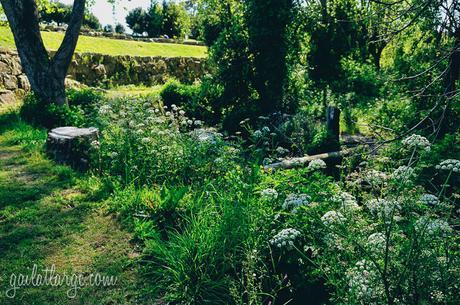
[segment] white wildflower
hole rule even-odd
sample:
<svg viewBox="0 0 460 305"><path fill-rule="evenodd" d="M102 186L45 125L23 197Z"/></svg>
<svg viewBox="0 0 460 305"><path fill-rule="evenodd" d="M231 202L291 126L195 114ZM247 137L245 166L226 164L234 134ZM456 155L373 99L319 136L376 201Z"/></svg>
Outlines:
<svg viewBox="0 0 460 305"><path fill-rule="evenodd" d="M453 230L447 222L441 219L431 219L427 217L422 217L416 221L415 226L416 231L426 234L430 236L436 236L445 237L449 235L453 232Z"/></svg>
<svg viewBox="0 0 460 305"><path fill-rule="evenodd" d="M363 180L371 185L371 186L376 187L384 186L385 185L387 180L388 180L388 176L384 173L376 170L369 170L363 173Z"/></svg>
<svg viewBox="0 0 460 305"><path fill-rule="evenodd" d="M383 251L385 249L386 245L386 238L384 234L382 233L373 233L368 237L367 244L369 248L375 250L379 251Z"/></svg>
<svg viewBox="0 0 460 305"><path fill-rule="evenodd" d="M400 204L396 200L388 199L373 199L368 201L366 205L372 215L381 219L386 223L390 223L394 218L397 214L401 208Z"/></svg>
<svg viewBox="0 0 460 305"><path fill-rule="evenodd" d="M333 227L344 223L346 219L345 218L340 212L334 211L327 211L321 218L321 220L325 226L330 227L328 228Z"/></svg>
<svg viewBox="0 0 460 305"><path fill-rule="evenodd" d="M111 152L110 155L111 158L114 159L118 157L118 153L116 152Z"/></svg>
<svg viewBox="0 0 460 305"><path fill-rule="evenodd" d="M400 166L393 172L391 176L395 181L404 182L410 181L411 179L415 177L415 173L413 168L408 166Z"/></svg>
<svg viewBox="0 0 460 305"><path fill-rule="evenodd" d="M308 168L314 170L322 169L326 168L326 164L323 160L319 159L316 159L309 162Z"/></svg>
<svg viewBox="0 0 460 305"><path fill-rule="evenodd" d="M453 171L451 172L459 173L460 171L460 161L455 159L449 159L442 161L438 166L437 164L436 169L440 170Z"/></svg>
<svg viewBox="0 0 460 305"><path fill-rule="evenodd" d="M278 192L274 189L269 188L267 189L262 190L260 194L263 199L268 201L272 201L277 199L278 197Z"/></svg>
<svg viewBox="0 0 460 305"><path fill-rule="evenodd" d="M352 195L346 192L340 192L332 198L332 200L340 205L340 209L343 211L354 211L360 209L360 208L355 197Z"/></svg>
<svg viewBox="0 0 460 305"><path fill-rule="evenodd" d="M406 138L402 141L402 144L407 146L421 149L426 151L430 151L430 147L431 145L427 138L424 137L416 134L414 134Z"/></svg>
<svg viewBox="0 0 460 305"><path fill-rule="evenodd" d="M100 115L108 114L110 112L111 108L109 105L104 105L100 107L99 112Z"/></svg>
<svg viewBox="0 0 460 305"><path fill-rule="evenodd" d="M308 205L310 203L311 197L306 194L289 194L285 200L282 206L283 210L288 210L294 213L296 213L299 207L302 206Z"/></svg>
<svg viewBox="0 0 460 305"><path fill-rule="evenodd" d="M260 138L264 135L263 134L260 130L256 130L253 134L254 137L256 138Z"/></svg>
<svg viewBox="0 0 460 305"><path fill-rule="evenodd" d="M366 303L372 300L380 299L383 295L384 290L380 281L379 280L379 274L375 267L370 261L365 260L361 260L356 263L355 267L347 271L347 276L350 292L354 294L361 302Z"/></svg>
<svg viewBox="0 0 460 305"><path fill-rule="evenodd" d="M293 247L296 240L301 234L298 230L291 228L287 228L289 229L283 229L270 240L270 244L271 244L279 248L287 248L289 251Z"/></svg>
<svg viewBox="0 0 460 305"><path fill-rule="evenodd" d="M440 202L439 198L437 196L430 194L423 194L420 198L420 202L427 205L434 206L439 204Z"/></svg>
<svg viewBox="0 0 460 305"><path fill-rule="evenodd" d="M281 147L277 147L276 150L276 152L280 155L284 155L288 153L289 151L289 150L284 148L280 146Z"/></svg>
<svg viewBox="0 0 460 305"><path fill-rule="evenodd" d="M264 126L261 131L266 134L269 134L270 132L270 128L266 126Z"/></svg>

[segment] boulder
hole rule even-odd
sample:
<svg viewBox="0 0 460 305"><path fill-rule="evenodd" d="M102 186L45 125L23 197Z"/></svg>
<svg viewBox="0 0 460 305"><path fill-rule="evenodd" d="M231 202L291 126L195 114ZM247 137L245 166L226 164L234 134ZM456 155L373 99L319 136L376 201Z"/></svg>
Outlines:
<svg viewBox="0 0 460 305"><path fill-rule="evenodd" d="M16 76L15 76L8 74L3 73L1 74L0 75L0 81L1 79L4 87L5 88L9 90L14 90L18 88L18 82Z"/></svg>
<svg viewBox="0 0 460 305"><path fill-rule="evenodd" d="M46 151L49 157L56 161L56 162L69 165L78 170L87 170L89 165L91 150L98 146L98 142L99 132L97 128L60 127L50 130L46 143Z"/></svg>
<svg viewBox="0 0 460 305"><path fill-rule="evenodd" d="M11 91L7 90L4 90L0 89L0 105L4 105L13 104L16 102L16 98L15 94Z"/></svg>
<svg viewBox="0 0 460 305"><path fill-rule="evenodd" d="M20 75L17 77L18 81L19 88L25 90L25 91L29 91L31 89L30 84L28 78L24 75Z"/></svg>

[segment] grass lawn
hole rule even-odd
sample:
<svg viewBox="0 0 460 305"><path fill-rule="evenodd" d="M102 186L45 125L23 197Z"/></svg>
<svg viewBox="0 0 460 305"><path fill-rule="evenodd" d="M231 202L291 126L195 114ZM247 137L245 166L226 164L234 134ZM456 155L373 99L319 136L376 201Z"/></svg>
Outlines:
<svg viewBox="0 0 460 305"><path fill-rule="evenodd" d="M107 91L107 96L110 97L114 97L135 96L139 96L141 97L158 95L163 87L163 85L159 85L150 87L141 85L126 85L124 86L120 86L112 88L108 90Z"/></svg>
<svg viewBox="0 0 460 305"><path fill-rule="evenodd" d="M202 46L194 46L178 44L160 43L149 43L115 39L80 36L76 50L76 52L82 52L99 53L111 55L153 56L174 57L206 57L207 48ZM42 32L42 36L47 49L52 50L57 50L65 34L53 32ZM13 36L9 28L4 26L0 26L0 46L13 49L15 48Z"/></svg>
<svg viewBox="0 0 460 305"><path fill-rule="evenodd" d="M15 112L0 110L0 304L42 304L135 304L154 303L145 299L144 286L137 260L138 255L130 241L131 237L95 198L84 186L89 177L76 173L68 167L57 165L45 158L42 152L46 134L45 130L34 128L20 120ZM115 285L107 287L87 285L78 290L74 298L68 297L69 285L54 287L50 285L44 285L37 287L30 285L17 289L15 298L8 298L5 292L11 288L12 274L21 274L31 276L33 264L37 265L39 274L44 274L43 269L55 266L57 275L79 275L100 274L106 276L113 276L117 279Z"/></svg>

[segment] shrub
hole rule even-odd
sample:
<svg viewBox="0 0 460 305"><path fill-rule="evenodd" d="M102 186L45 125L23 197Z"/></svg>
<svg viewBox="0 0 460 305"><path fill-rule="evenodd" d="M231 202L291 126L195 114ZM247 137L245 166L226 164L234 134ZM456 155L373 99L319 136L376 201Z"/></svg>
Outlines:
<svg viewBox="0 0 460 305"><path fill-rule="evenodd" d="M162 99L165 106L171 107L173 105L180 107L186 112L188 116L202 120L211 121L212 117L211 111L209 106L206 102L206 98L203 96L202 91L200 85L188 85L182 84L174 80L171 80L164 86L160 93Z"/></svg>

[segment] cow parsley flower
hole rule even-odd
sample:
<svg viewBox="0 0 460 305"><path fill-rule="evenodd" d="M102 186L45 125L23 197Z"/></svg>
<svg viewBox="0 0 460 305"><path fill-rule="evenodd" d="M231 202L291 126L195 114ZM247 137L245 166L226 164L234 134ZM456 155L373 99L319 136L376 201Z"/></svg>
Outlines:
<svg viewBox="0 0 460 305"><path fill-rule="evenodd" d="M398 213L401 208L400 204L396 200L388 199L372 199L366 203L366 206L369 210L372 215L381 219L386 223L390 223L394 218L394 216Z"/></svg>
<svg viewBox="0 0 460 305"><path fill-rule="evenodd" d="M291 212L296 213L299 207L302 206L308 205L310 203L311 197L305 194L289 194L285 200L282 206L283 209L293 211Z"/></svg>
<svg viewBox="0 0 460 305"><path fill-rule="evenodd" d="M345 218L340 212L334 211L327 211L321 218L321 220L325 226L330 228L340 224L344 223L346 219Z"/></svg>
<svg viewBox="0 0 460 305"><path fill-rule="evenodd" d="M284 148L280 146L281 147L277 147L276 150L276 152L280 155L284 155L288 153L289 151L289 150Z"/></svg>
<svg viewBox="0 0 460 305"><path fill-rule="evenodd" d="M274 189L269 188L261 191L261 196L264 200L271 201L276 200L278 197L278 192Z"/></svg>
<svg viewBox="0 0 460 305"><path fill-rule="evenodd" d="M347 276L350 292L354 294L358 299L364 302L381 298L384 291L382 286L379 280L379 274L375 267L372 264L372 263L366 260L361 260L356 263L355 267L354 267L347 271Z"/></svg>
<svg viewBox="0 0 460 305"><path fill-rule="evenodd" d="M314 170L322 169L326 168L326 164L323 160L319 159L316 159L309 162L308 168Z"/></svg>
<svg viewBox="0 0 460 305"><path fill-rule="evenodd" d="M449 159L442 161L438 166L437 164L436 169L440 170L453 171L451 172L459 173L460 171L460 161L455 159Z"/></svg>
<svg viewBox="0 0 460 305"><path fill-rule="evenodd" d="M404 182L410 181L411 179L415 177L415 173L413 168L408 166L400 166L393 172L391 176L395 181Z"/></svg>
<svg viewBox="0 0 460 305"><path fill-rule="evenodd" d="M431 219L427 217L422 217L416 221L415 226L416 231L427 234L429 236L434 236L445 237L449 235L453 232L453 230L447 222L443 220L439 219Z"/></svg>
<svg viewBox="0 0 460 305"><path fill-rule="evenodd" d="M254 137L257 138L257 139L262 137L263 135L262 131L258 130L256 130L253 134Z"/></svg>
<svg viewBox="0 0 460 305"><path fill-rule="evenodd" d="M332 200L340 205L340 209L343 211L354 211L360 209L360 208L355 197L352 195L346 192L340 192L332 198Z"/></svg>
<svg viewBox="0 0 460 305"><path fill-rule="evenodd" d="M288 228L282 230L277 234L270 240L270 244L271 244L279 248L283 247L288 249L288 250L292 249L297 238L300 237L301 233L297 230L292 228Z"/></svg>
<svg viewBox="0 0 460 305"><path fill-rule="evenodd" d="M374 249L378 251L381 251L385 249L386 243L386 238L384 234L382 233L373 233L368 237L367 244L369 248Z"/></svg>
<svg viewBox="0 0 460 305"><path fill-rule="evenodd" d="M420 202L427 205L434 206L438 205L440 202L439 198L437 196L430 194L423 194L420 198Z"/></svg>
<svg viewBox="0 0 460 305"><path fill-rule="evenodd" d="M375 170L372 169L367 171L363 173L363 180L371 185L371 186L376 187L380 187L385 185L388 179L388 177L385 173Z"/></svg>
<svg viewBox="0 0 460 305"><path fill-rule="evenodd" d="M426 151L430 151L430 147L431 145L427 138L424 137L416 134L414 134L406 138L402 141L402 144L407 146L410 147L418 148Z"/></svg>

